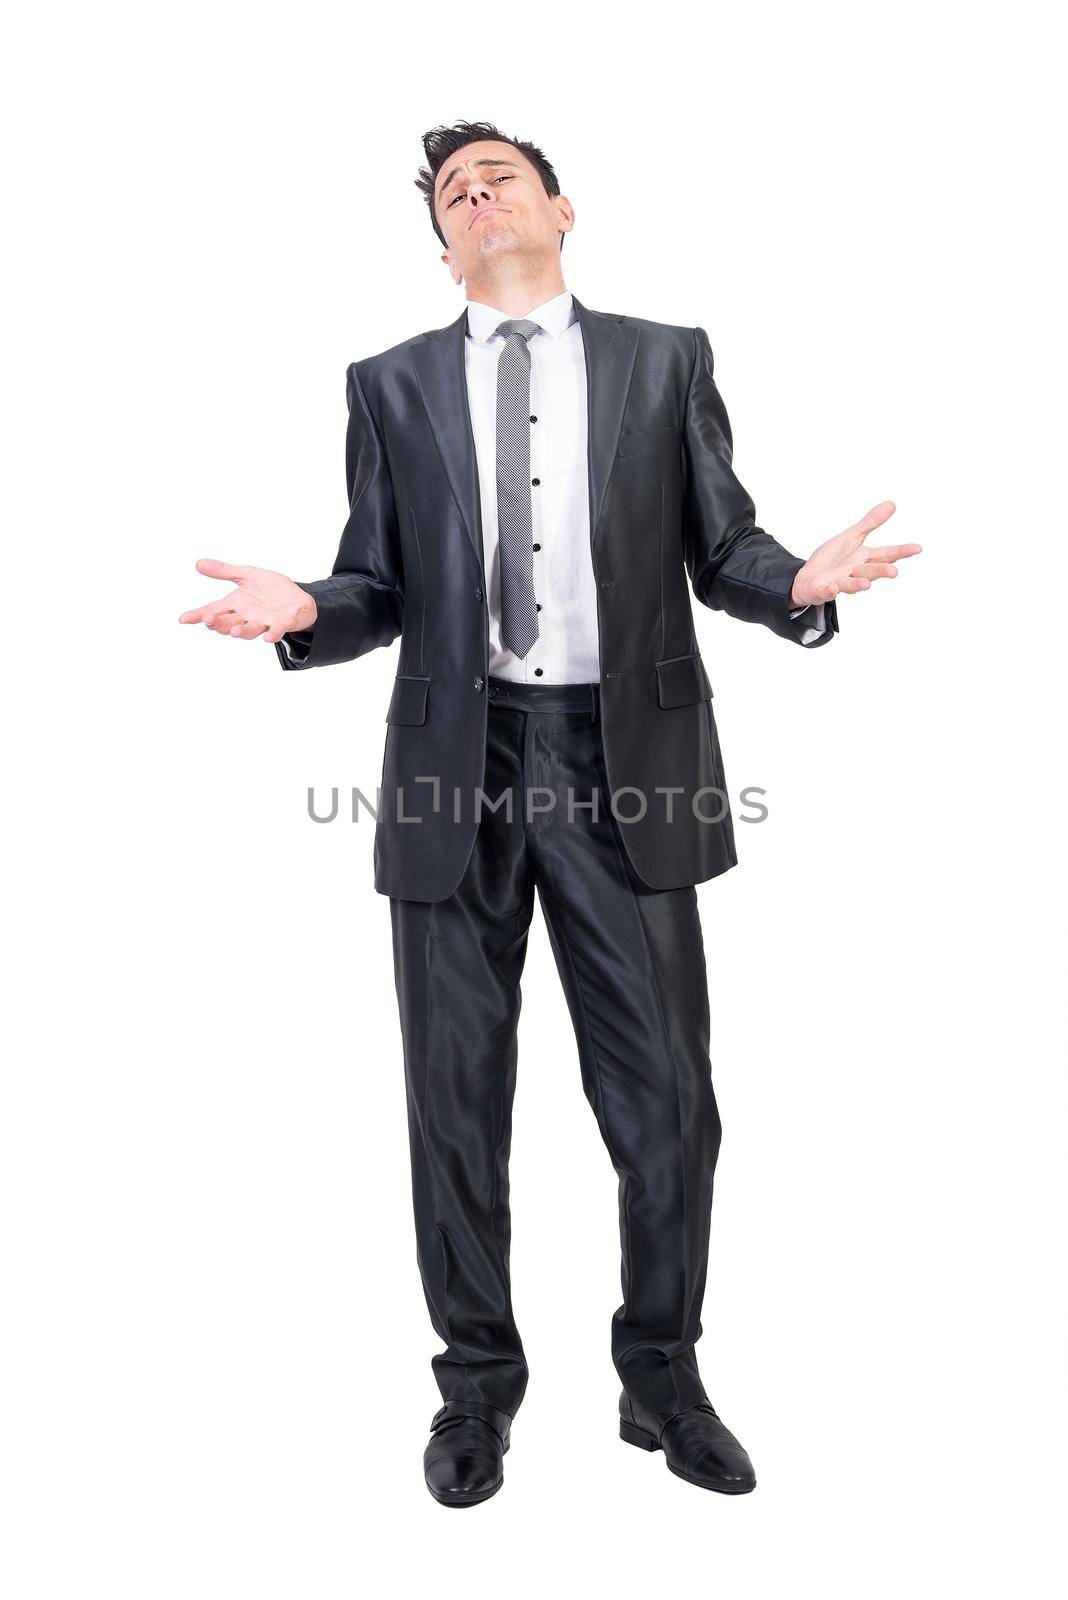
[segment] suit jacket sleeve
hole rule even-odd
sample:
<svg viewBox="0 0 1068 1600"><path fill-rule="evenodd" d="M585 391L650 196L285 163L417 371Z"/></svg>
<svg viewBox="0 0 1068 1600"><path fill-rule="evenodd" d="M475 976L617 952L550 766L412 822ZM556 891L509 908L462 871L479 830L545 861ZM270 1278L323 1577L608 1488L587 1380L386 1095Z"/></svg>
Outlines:
<svg viewBox="0 0 1068 1600"><path fill-rule="evenodd" d="M299 584L316 599L317 615L313 629L286 634L275 646L281 663L288 671L348 661L395 639L401 631L403 611L403 586L396 510L388 461L361 384L356 362L347 368L348 421L346 443L346 473L350 507L331 577Z"/></svg>
<svg viewBox="0 0 1068 1600"><path fill-rule="evenodd" d="M695 328L695 352L684 425L685 499L683 517L685 559L693 590L700 602L746 621L762 623L783 638L808 646L827 643L838 629L836 602L796 609L789 606L793 579L804 563L755 524L755 505L733 471L731 431L727 413L713 377L713 355L705 329Z"/></svg>

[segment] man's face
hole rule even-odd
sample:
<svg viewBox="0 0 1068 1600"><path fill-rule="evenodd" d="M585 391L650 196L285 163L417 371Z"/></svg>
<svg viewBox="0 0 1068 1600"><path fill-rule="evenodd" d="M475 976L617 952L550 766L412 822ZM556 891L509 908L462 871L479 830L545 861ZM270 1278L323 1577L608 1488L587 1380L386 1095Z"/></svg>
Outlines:
<svg viewBox="0 0 1068 1600"><path fill-rule="evenodd" d="M536 256L550 253L558 258L560 232L570 231L574 212L564 196L549 197L535 167L511 144L488 140L465 145L443 163L435 187L435 210L438 224L447 241L449 264L456 282L478 274L479 266L498 253Z"/></svg>

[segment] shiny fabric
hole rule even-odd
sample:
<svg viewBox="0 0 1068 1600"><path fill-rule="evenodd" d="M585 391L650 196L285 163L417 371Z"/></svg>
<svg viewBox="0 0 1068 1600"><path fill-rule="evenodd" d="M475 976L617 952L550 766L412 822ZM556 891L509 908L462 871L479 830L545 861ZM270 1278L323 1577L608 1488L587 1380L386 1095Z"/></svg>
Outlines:
<svg viewBox="0 0 1068 1600"><path fill-rule="evenodd" d="M443 1400L481 1401L514 1416L527 1385L527 1366L509 1295L509 1154L522 974L535 893L540 900L576 1034L583 1086L619 1181L623 1300L611 1321L611 1351L623 1387L641 1406L669 1415L706 1400L694 1350L704 1289L713 1180L721 1133L709 1064L709 1014L702 938L694 887L652 892L634 875L609 806L598 685L527 685L489 680L485 795L494 803L510 792L513 806L485 811L463 879L448 899L430 902L391 897L395 968L404 1049L418 1260L432 1324L447 1347L431 1361ZM562 1337L568 1334L568 1307L557 1307ZM598 813L581 808L597 791Z"/></svg>
<svg viewBox="0 0 1068 1600"><path fill-rule="evenodd" d="M755 524L755 505L733 470L731 432L705 330L593 311L571 296L581 327L585 364L590 557L596 585L601 711L605 765L614 791L638 790L648 807L621 835L633 869L647 887L662 891L706 881L736 864L729 809L710 822L682 801L674 825L666 825L657 792L678 789L685 798L723 787L723 766L708 674L698 648L690 597L811 649L830 640L838 628L835 602L829 603L822 635L789 606L793 578L805 563ZM314 629L279 642L280 665L294 671L354 659L401 636L397 675L389 707L374 852L376 889L390 896L431 902L449 897L465 875L478 826L471 797L485 780L489 633L478 465L465 374L466 310L455 321L348 367L348 514L331 577L301 583L319 606ZM458 815L447 800L460 794Z"/></svg>

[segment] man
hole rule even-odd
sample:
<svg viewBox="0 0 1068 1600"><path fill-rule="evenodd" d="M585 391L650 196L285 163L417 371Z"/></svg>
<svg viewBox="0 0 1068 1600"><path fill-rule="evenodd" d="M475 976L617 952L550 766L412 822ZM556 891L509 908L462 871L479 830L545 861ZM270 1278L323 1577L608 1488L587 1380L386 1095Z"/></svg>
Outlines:
<svg viewBox="0 0 1068 1600"><path fill-rule="evenodd" d="M742 1494L756 1485L749 1457L710 1405L696 1362L720 1124L710 1074L708 996L695 886L736 864L711 688L694 634L689 596L811 648L837 633L836 595L864 590L920 546L867 547L863 540L894 512L887 501L802 561L754 525L754 504L732 471L732 442L706 331L589 310L564 287L560 251L576 215L540 149L481 122L430 131L419 179L449 272L468 302L457 321L348 367L348 517L331 577L303 584L261 569L200 560L198 571L237 584L226 597L180 618L235 637L273 642L287 671L346 661L401 637L388 723L375 844L375 887L390 898L407 1089L418 1260L431 1320L447 1348L432 1361L442 1400L423 1459L428 1489L443 1505L471 1505L496 1492L528 1373L510 1299L508 1163L522 969L536 888L575 1028L584 1086L619 1180L623 1302L611 1322L623 1440L663 1453L675 1474L707 1489Z"/></svg>

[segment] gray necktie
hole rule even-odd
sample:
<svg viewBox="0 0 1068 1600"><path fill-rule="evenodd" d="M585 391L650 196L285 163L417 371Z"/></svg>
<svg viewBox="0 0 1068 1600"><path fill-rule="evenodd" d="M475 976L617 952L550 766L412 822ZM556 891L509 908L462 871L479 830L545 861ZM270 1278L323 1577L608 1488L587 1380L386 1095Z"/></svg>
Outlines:
<svg viewBox="0 0 1068 1600"><path fill-rule="evenodd" d="M495 330L507 340L499 356L497 379L496 432L498 528L501 596L501 643L518 657L525 658L539 634L533 579L533 542L530 463L530 355L527 340L539 330L539 324L528 319L514 319L501 322Z"/></svg>

